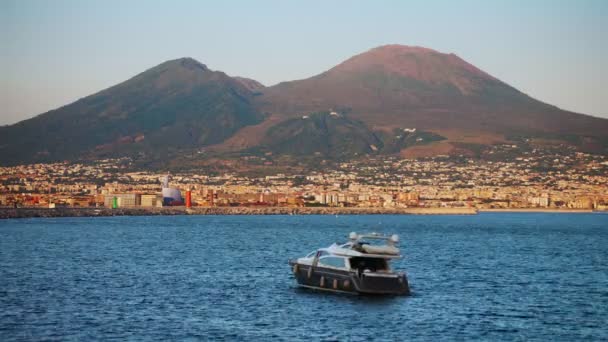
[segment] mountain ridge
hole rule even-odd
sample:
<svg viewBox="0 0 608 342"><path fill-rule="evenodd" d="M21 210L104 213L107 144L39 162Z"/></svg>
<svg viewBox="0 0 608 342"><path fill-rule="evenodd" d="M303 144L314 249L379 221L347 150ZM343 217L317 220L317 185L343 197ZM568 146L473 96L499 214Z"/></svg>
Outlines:
<svg viewBox="0 0 608 342"><path fill-rule="evenodd" d="M608 120L562 110L534 99L463 60L454 54L444 54L430 49L393 45L387 45L372 49L352 57L325 72L306 79L282 83L268 88L264 93L262 108L271 113L280 112L288 116L328 108L341 107L346 108L359 119L370 124L381 125L416 125L426 129L436 129L467 128L471 130L490 130L500 134L511 134L515 131L523 131L527 134L539 134L546 132L586 134L590 132L594 136L605 134L608 127Z"/></svg>
<svg viewBox="0 0 608 342"><path fill-rule="evenodd" d="M177 154L202 148L220 151L264 151L276 153L298 154L285 132L298 132L293 136L309 151L322 151L327 158L348 158L365 154L398 153L414 145L395 141L400 129L414 128L432 138L423 142L431 144L455 145L460 154L465 144L490 145L497 142L531 138L563 141L586 151L608 154L608 119L565 111L534 99L455 55L443 53L427 48L392 44L377 47L356 55L321 73L305 79L284 82L268 87L252 79L228 76L225 72L211 70L204 64L190 57L166 61L118 84L66 105L12 125L0 127L0 163L8 164L127 155L170 160ZM318 112L337 113L339 120L316 119L317 127L301 118ZM331 138L332 133L354 143L345 146ZM339 146L341 151L332 151L332 146ZM425 148L416 144L417 151Z"/></svg>
<svg viewBox="0 0 608 342"><path fill-rule="evenodd" d="M240 82L231 78L224 73L210 70L203 64L191 58L180 58L162 63L118 84L59 108L13 125L0 128L0 159L4 163L50 161L84 157L111 156L126 154L165 154L164 149L176 150L220 142L244 126L260 122L264 118L251 104L253 94Z"/></svg>

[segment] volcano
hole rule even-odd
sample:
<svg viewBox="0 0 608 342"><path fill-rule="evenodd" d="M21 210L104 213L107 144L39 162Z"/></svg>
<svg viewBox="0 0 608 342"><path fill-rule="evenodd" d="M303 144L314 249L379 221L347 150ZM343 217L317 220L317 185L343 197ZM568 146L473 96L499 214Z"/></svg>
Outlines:
<svg viewBox="0 0 608 342"><path fill-rule="evenodd" d="M386 45L359 54L316 76L266 87L255 80L229 76L188 57L165 62L117 85L63 107L13 125L0 127L0 163L6 165L46 161L137 155L141 158L170 158L203 148L221 152L268 153L299 155L319 154L329 158L347 159L368 154L399 154L410 157L460 153L469 146L476 150L499 143L537 140L552 144L566 144L583 151L608 154L608 120L566 111L534 99L456 56L421 47Z"/></svg>

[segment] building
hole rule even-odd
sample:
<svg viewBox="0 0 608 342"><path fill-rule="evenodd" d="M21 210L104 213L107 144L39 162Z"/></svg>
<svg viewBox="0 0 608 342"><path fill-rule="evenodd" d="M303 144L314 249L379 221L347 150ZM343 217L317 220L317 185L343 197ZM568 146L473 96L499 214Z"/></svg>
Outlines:
<svg viewBox="0 0 608 342"><path fill-rule="evenodd" d="M114 198L116 198L117 207L132 207L141 205L141 195L137 194L127 193L118 193L114 194L109 194L104 197L104 206L109 208L113 207Z"/></svg>
<svg viewBox="0 0 608 342"><path fill-rule="evenodd" d="M159 201L158 200L157 195L151 194L142 194L141 197L141 206L144 207L154 207L158 206Z"/></svg>

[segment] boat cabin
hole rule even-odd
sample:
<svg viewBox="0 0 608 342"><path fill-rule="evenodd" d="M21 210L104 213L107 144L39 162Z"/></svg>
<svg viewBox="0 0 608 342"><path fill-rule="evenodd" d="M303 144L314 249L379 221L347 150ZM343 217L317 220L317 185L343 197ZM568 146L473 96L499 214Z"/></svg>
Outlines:
<svg viewBox="0 0 608 342"><path fill-rule="evenodd" d="M349 242L341 244L336 244L310 252L305 257L290 261L297 280L301 286L340 291L363 293L405 294L409 293L409 288L405 274L400 272L392 272L390 265L390 259L402 258L396 245L399 238L395 235L388 237L373 233L365 235L359 235L355 233L351 233ZM380 242L375 244L369 241Z"/></svg>
<svg viewBox="0 0 608 342"><path fill-rule="evenodd" d="M348 256L330 253L327 249L321 249L319 250L310 252L306 257L298 259L298 263L306 265L312 265L316 262L315 266L335 268L343 270L352 270L360 272L372 272L391 271L387 259L377 257L357 256Z"/></svg>

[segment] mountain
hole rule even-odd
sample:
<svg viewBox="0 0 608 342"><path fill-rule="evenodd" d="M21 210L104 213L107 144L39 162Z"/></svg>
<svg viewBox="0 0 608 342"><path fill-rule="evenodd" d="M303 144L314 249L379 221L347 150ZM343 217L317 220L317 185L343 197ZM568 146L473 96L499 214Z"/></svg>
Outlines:
<svg viewBox="0 0 608 342"><path fill-rule="evenodd" d="M256 93L264 89L265 87L263 84L255 80L247 78L241 77L235 76L237 77L232 77L239 82L249 90L255 93Z"/></svg>
<svg viewBox="0 0 608 342"><path fill-rule="evenodd" d="M257 153L302 156L311 155L340 160L371 154L400 154L406 157L430 156L440 154L461 154L478 155L489 146L499 143L569 145L583 151L608 154L608 120L565 111L532 98L454 55L419 47L388 45L375 48L355 56L316 76L266 87L257 81L211 70L189 57L165 62L124 82L60 108L10 126L0 127L0 165L112 156L135 156L140 160L201 160L209 150L217 160L228 154Z"/></svg>
<svg viewBox="0 0 608 342"><path fill-rule="evenodd" d="M332 158L340 158L349 157L359 154L366 154L376 152L383 142L366 126L360 122L352 120L334 112L318 112L298 118L286 120L270 128L260 145L264 149L277 153L295 155L307 155L318 154Z"/></svg>
<svg viewBox="0 0 608 342"><path fill-rule="evenodd" d="M375 132L362 122L351 119L335 111L330 111L313 113L296 118L286 120L271 127L256 149L266 152L298 156L317 155L338 160L345 160L359 155L389 153L399 152L403 148L414 146L444 139L443 137L426 132L406 129L397 129L391 134L379 131Z"/></svg>
<svg viewBox="0 0 608 342"><path fill-rule="evenodd" d="M607 152L608 120L564 111L534 99L470 64L453 54L446 54L425 48L396 45L388 45L372 49L349 59L325 72L307 79L281 83L265 89L262 96L257 99L260 107L269 114L293 117L316 111L329 109L340 110L369 126L390 131L399 127L413 127L434 132L449 137L447 143L468 136L470 141L485 143L509 140L515 137L534 137L546 139L562 139L578 145L594 148L596 152Z"/></svg>
<svg viewBox="0 0 608 342"><path fill-rule="evenodd" d="M232 78L221 72L213 71L190 57L165 62L142 73L124 82L60 108L10 126L0 127L0 160L5 164L71 159L85 157L114 156L140 154L152 156L221 142L243 127L261 122L264 118L252 105L253 91L241 80Z"/></svg>

